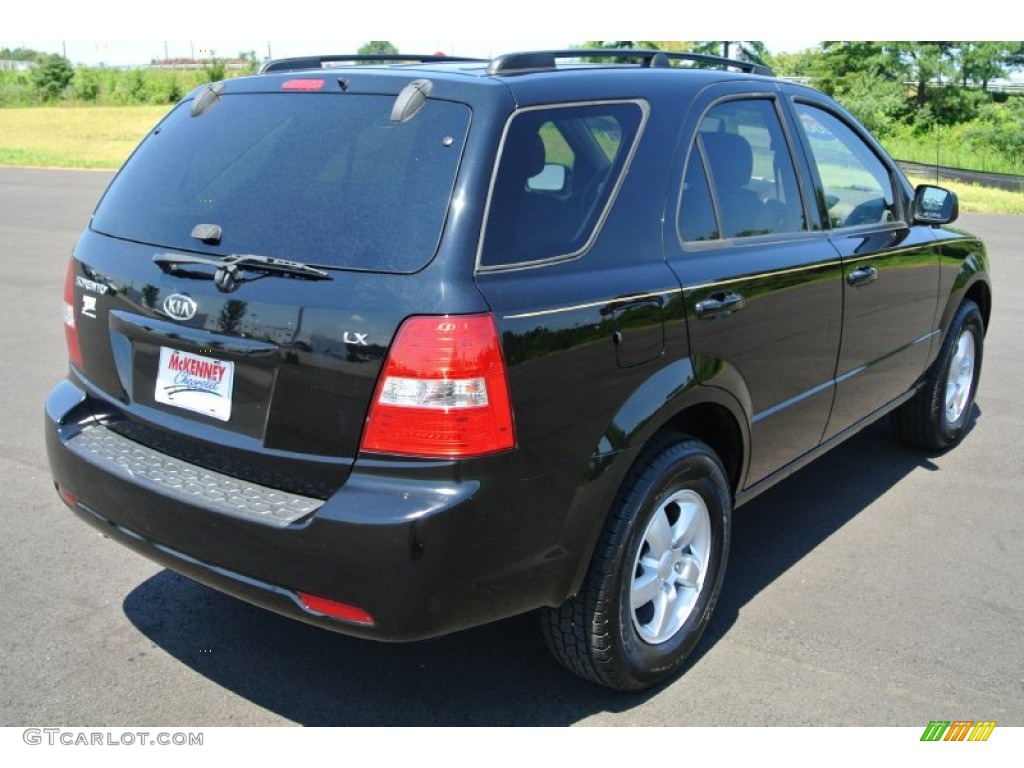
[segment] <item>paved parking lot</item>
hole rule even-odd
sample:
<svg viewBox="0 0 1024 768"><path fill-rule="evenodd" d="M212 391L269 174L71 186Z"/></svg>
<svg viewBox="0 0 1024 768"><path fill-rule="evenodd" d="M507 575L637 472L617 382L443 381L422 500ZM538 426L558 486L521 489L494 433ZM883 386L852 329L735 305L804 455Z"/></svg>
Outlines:
<svg viewBox="0 0 1024 768"><path fill-rule="evenodd" d="M975 423L961 448L942 456L925 457L896 444L884 425L873 427L737 512L732 557L720 606L687 674L658 691L637 695L612 694L573 678L550 660L530 616L420 644L384 645L351 639L293 622L200 587L104 539L64 509L49 480L42 435L42 399L66 368L60 305L67 256L110 174L0 168L0 385L3 396L0 459L4 522L0 548L0 725L572 725L925 725L931 720L991 719L1002 725L1024 725L1024 434L1022 339L1024 335L1024 217L963 215L959 224L988 240L996 291Z"/></svg>

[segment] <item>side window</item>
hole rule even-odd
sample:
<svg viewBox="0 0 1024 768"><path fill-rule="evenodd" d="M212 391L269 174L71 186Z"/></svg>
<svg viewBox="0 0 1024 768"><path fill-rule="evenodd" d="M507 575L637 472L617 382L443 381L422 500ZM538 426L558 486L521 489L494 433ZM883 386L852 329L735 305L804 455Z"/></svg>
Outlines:
<svg viewBox="0 0 1024 768"><path fill-rule="evenodd" d="M708 182L700 152L693 151L688 162L684 181L683 204L680 208L678 220L679 231L684 241L695 242L718 239L719 235Z"/></svg>
<svg viewBox="0 0 1024 768"><path fill-rule="evenodd" d="M707 224L705 192L709 185L700 181L699 174L707 172L722 237L731 238L802 231L806 229L806 219L792 158L772 99L744 99L724 102L713 107L702 120L691 155L679 212L679 233L685 241L709 239L711 231ZM698 154L705 161L703 166L694 162Z"/></svg>
<svg viewBox="0 0 1024 768"><path fill-rule="evenodd" d="M511 266L580 254L593 238L618 185L641 130L647 111L637 102L624 102L527 109L514 115L508 127L493 179L480 255L480 267Z"/></svg>
<svg viewBox="0 0 1024 768"><path fill-rule="evenodd" d="M833 228L890 222L900 218L896 204L891 178L884 164L871 149L851 128L830 112L805 104L797 103L796 108L823 186L830 223Z"/></svg>

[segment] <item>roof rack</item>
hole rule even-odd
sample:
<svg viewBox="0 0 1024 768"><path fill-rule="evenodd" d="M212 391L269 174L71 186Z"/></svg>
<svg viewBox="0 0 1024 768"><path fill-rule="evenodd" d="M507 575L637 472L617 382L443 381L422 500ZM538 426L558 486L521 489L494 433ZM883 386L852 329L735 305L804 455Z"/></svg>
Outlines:
<svg viewBox="0 0 1024 768"><path fill-rule="evenodd" d="M279 59L266 62L259 70L260 74L276 71L289 71L307 69L321 69L326 64L338 62L361 63L413 63L436 62L484 62L488 60L436 54L429 55L409 54L344 54L340 55L322 55Z"/></svg>
<svg viewBox="0 0 1024 768"><path fill-rule="evenodd" d="M646 68L669 68L671 60L686 61L713 65L725 69L736 69L749 74L774 76L774 72L768 67L755 63L696 53L642 49L582 49L527 52L504 54L491 60L487 70L488 74L516 74L556 69L557 59L578 59L586 57L597 57L639 60L639 66Z"/></svg>

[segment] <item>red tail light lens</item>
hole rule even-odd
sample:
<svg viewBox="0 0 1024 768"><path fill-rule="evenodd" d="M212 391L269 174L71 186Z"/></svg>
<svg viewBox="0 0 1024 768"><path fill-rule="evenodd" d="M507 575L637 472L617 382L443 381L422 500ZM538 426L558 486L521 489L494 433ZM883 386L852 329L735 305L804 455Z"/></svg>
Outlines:
<svg viewBox="0 0 1024 768"><path fill-rule="evenodd" d="M68 265L64 287L63 304L63 317L66 341L70 360L72 364L79 368L83 368L83 360L79 342L78 331L75 315L74 280L74 259L70 259Z"/></svg>
<svg viewBox="0 0 1024 768"><path fill-rule="evenodd" d="M330 617L372 626L376 621L364 610L355 606L302 592L297 593L302 606L307 610L325 615Z"/></svg>
<svg viewBox="0 0 1024 768"><path fill-rule="evenodd" d="M408 318L399 329L378 384L365 429L361 448L365 451L425 457L465 457L486 455L515 447L515 440L505 367L496 327L491 314L480 315Z"/></svg>
<svg viewBox="0 0 1024 768"><path fill-rule="evenodd" d="M292 79L285 82L281 85L282 90L313 91L322 89L325 82L323 79Z"/></svg>

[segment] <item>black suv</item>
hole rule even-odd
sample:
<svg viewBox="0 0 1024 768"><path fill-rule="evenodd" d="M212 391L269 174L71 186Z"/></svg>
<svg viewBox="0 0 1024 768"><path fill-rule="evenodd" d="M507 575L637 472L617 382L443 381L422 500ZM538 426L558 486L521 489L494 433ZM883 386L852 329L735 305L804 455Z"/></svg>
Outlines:
<svg viewBox="0 0 1024 768"><path fill-rule="evenodd" d="M992 299L983 243L946 225L958 215L955 195L935 186L913 187L870 135L832 99L749 64L688 54L576 50L504 55L491 61L340 56L272 62L261 74L200 87L151 131L110 185L73 252L63 293L70 371L46 401L48 452L58 493L74 512L108 536L182 574L286 615L359 637L393 641L423 639L540 608L548 644L565 667L619 690L648 687L679 671L707 624L725 575L732 510L888 412L903 439L932 452L957 444L970 422Z"/></svg>

